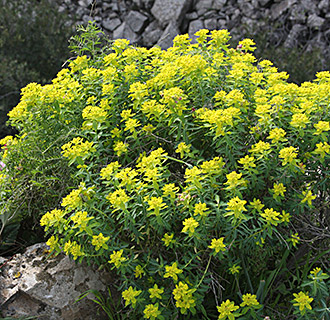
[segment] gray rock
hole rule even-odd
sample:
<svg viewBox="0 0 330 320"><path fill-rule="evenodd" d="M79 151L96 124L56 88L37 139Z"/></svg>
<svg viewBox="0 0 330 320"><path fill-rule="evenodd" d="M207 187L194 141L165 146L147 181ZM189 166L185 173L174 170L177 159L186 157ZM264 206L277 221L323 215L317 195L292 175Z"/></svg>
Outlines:
<svg viewBox="0 0 330 320"><path fill-rule="evenodd" d="M192 43L196 43L196 41L197 37L194 34L199 30L204 28L204 24L202 20L194 20L189 23L189 27L188 32L189 36L192 40Z"/></svg>
<svg viewBox="0 0 330 320"><path fill-rule="evenodd" d="M98 320L105 319L105 315L99 312L99 307L92 301L93 297L92 295L76 303L77 298L86 291L90 289L98 290L102 293L106 293L106 285L111 282L111 278L109 274L98 272L94 269L84 264L77 264L62 254L47 258L46 244L38 244L27 248L24 254L18 254L1 268L0 281L0 308L3 317L12 317L16 318L21 317L32 316L45 320L70 320L74 319L87 320Z"/></svg>
<svg viewBox="0 0 330 320"><path fill-rule="evenodd" d="M307 25L312 28L318 29L321 28L325 21L325 19L316 15L317 14L311 14L310 16L309 14L307 21Z"/></svg>
<svg viewBox="0 0 330 320"><path fill-rule="evenodd" d="M185 15L185 20L196 20L198 17L198 15L196 11L192 11L194 12L188 13Z"/></svg>
<svg viewBox="0 0 330 320"><path fill-rule="evenodd" d="M133 0L133 4L134 3L140 8L151 9L153 2L153 0Z"/></svg>
<svg viewBox="0 0 330 320"><path fill-rule="evenodd" d="M218 28L221 29L226 29L227 27L227 20L225 19L218 19Z"/></svg>
<svg viewBox="0 0 330 320"><path fill-rule="evenodd" d="M183 18L189 7L191 3L191 0L156 0L151 10L151 12L158 21L163 28L170 23L168 22L175 21L179 26L181 23Z"/></svg>
<svg viewBox="0 0 330 320"><path fill-rule="evenodd" d="M301 0L299 1L304 9L308 12L313 13L317 13L318 15L318 9L316 3L315 5L315 1L311 0Z"/></svg>
<svg viewBox="0 0 330 320"><path fill-rule="evenodd" d="M279 16L283 15L295 2L296 4L296 0L285 0L278 3L272 5L271 10L271 15L273 20L275 20L279 18Z"/></svg>
<svg viewBox="0 0 330 320"><path fill-rule="evenodd" d="M217 19L215 18L212 18L204 20L204 25L206 29L213 30L217 29Z"/></svg>
<svg viewBox="0 0 330 320"><path fill-rule="evenodd" d="M86 7L90 5L91 3L92 5L93 0L79 0L78 2L79 6L84 7L84 6Z"/></svg>
<svg viewBox="0 0 330 320"><path fill-rule="evenodd" d="M109 31L113 31L114 30L121 24L121 20L119 18L115 18L113 19L107 19L102 21L102 27L107 30Z"/></svg>
<svg viewBox="0 0 330 320"><path fill-rule="evenodd" d="M294 4L291 9L289 19L295 23L301 24L305 23L306 19L307 19L306 10L299 4Z"/></svg>
<svg viewBox="0 0 330 320"><path fill-rule="evenodd" d="M307 31L307 27L303 25L299 24L295 24L290 31L290 32L287 38L284 43L284 46L287 48L292 48L297 46L299 42L298 38L301 36L303 37L304 35Z"/></svg>
<svg viewBox="0 0 330 320"><path fill-rule="evenodd" d="M267 5L271 3L271 0L259 0L259 4L262 6L269 6Z"/></svg>
<svg viewBox="0 0 330 320"><path fill-rule="evenodd" d="M195 10L196 10L199 17L200 17L206 13L209 10L213 9L213 0L198 0L195 6Z"/></svg>
<svg viewBox="0 0 330 320"><path fill-rule="evenodd" d="M255 11L255 7L250 3L244 0L238 0L238 6L243 16L244 16L252 18L252 15L254 15L256 10Z"/></svg>
<svg viewBox="0 0 330 320"><path fill-rule="evenodd" d="M328 0L321 0L318 5L318 7L321 11L326 12L328 12L330 5L330 1Z"/></svg>
<svg viewBox="0 0 330 320"><path fill-rule="evenodd" d="M145 26L147 22L148 19L149 18L137 11L130 11L128 15L125 20L128 25L134 32L139 33Z"/></svg>
<svg viewBox="0 0 330 320"><path fill-rule="evenodd" d="M137 42L139 38L137 34L128 26L126 22L123 22L120 26L113 31L113 38L116 39L127 39L131 42L129 43L135 43Z"/></svg>
<svg viewBox="0 0 330 320"><path fill-rule="evenodd" d="M158 41L161 37L163 33L163 32L159 27L156 21L154 21L147 26L143 33L142 39L143 43L143 45L147 47L151 47L158 42Z"/></svg>
<svg viewBox="0 0 330 320"><path fill-rule="evenodd" d="M213 0L213 3L212 8L216 10L222 10L225 5L226 5L227 1L228 0Z"/></svg>
<svg viewBox="0 0 330 320"><path fill-rule="evenodd" d="M163 49L167 49L173 45L173 40L180 32L177 23L173 21L171 21L166 28L162 34L161 38L158 40L157 45L161 47Z"/></svg>

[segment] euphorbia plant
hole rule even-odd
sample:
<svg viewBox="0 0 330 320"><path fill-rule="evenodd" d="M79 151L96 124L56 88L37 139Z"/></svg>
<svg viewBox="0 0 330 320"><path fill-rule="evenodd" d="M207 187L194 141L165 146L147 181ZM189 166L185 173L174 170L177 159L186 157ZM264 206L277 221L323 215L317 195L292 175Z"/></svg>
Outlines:
<svg viewBox="0 0 330 320"><path fill-rule="evenodd" d="M290 301L296 293L294 306L302 306L301 297L308 297L303 309L313 305L307 293L281 287L275 281L279 274L289 282L291 270L285 268L288 256L293 254L303 240L313 236L301 228L300 219L311 226L322 226L323 205L328 198L327 179L330 148L328 144L329 118L330 72L317 73L315 81L297 85L286 82L288 75L279 71L267 60L257 62L252 53L255 47L251 39L242 40L236 49L229 48L227 42L230 37L228 30L201 30L196 33L198 43L192 44L187 34L175 37L172 47L165 51L158 48L147 49L130 46L127 40L122 39L112 42L111 53L78 57L60 72L53 87L38 87L28 108L20 106L11 113L11 121L24 124L41 105L51 118L72 128L75 137L57 148L73 170L78 183L62 200L60 204L43 215L40 222L50 236L48 243L52 251L64 252L79 261L86 260L114 270L118 273L125 311L147 319L166 319L202 317L213 319L263 319L280 300L281 313L292 314Z"/></svg>

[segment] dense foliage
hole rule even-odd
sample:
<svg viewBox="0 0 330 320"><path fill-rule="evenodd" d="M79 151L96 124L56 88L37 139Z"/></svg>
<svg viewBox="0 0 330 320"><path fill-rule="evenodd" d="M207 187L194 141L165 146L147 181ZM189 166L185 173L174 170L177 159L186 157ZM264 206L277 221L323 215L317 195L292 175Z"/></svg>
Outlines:
<svg viewBox="0 0 330 320"><path fill-rule="evenodd" d="M79 56L60 72L50 85L29 84L22 92L22 100L9 114L10 122L20 130L20 136L2 139L1 217L8 216L18 200L16 196L26 184L42 188L43 195L39 213L48 206L40 221L49 236L48 244L53 252L64 252L80 262L84 260L116 271L119 278L118 289L122 292L123 304L113 313L122 318L171 319L265 319L268 315L273 319L329 319L329 276L322 271L329 269L329 222L328 205L330 106L330 71L319 72L314 81L298 85L287 82L288 74L278 71L269 60L256 61L253 53L255 45L252 39L242 40L234 50L227 44L230 37L228 30L197 31L198 43L192 45L187 35L176 36L172 47L165 51L133 47L124 39L114 41L110 48L97 51L96 29L90 24L85 33L76 39L75 49L86 54ZM49 207L47 199L58 199L58 206ZM64 179L71 170L74 175L72 181ZM38 159L39 167L31 168L34 159Z"/></svg>

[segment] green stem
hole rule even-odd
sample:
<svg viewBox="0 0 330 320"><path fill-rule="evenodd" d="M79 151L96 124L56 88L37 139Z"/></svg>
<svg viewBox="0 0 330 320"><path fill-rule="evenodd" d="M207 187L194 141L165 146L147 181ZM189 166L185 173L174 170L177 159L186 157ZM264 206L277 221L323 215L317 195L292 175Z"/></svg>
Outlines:
<svg viewBox="0 0 330 320"><path fill-rule="evenodd" d="M197 288L199 287L205 277L209 267L211 260L212 256L210 256L208 262L208 263L202 277L199 282L197 286L195 287Z"/></svg>
<svg viewBox="0 0 330 320"><path fill-rule="evenodd" d="M165 156L166 158L172 160L186 165L190 168L191 168L193 167L194 166L182 160L174 158L170 156Z"/></svg>

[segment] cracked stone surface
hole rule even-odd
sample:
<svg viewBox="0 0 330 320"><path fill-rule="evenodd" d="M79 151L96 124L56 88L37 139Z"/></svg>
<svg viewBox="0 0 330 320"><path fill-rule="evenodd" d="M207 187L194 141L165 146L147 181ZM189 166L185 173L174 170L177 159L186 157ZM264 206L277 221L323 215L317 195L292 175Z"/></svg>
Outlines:
<svg viewBox="0 0 330 320"><path fill-rule="evenodd" d="M98 272L92 268L84 264L78 264L71 260L66 256L62 254L56 256L48 257L47 246L44 244L37 244L27 248L23 254L18 254L10 260L0 258L2 262L0 272L0 308L1 312L0 317L17 317L35 316L41 319L50 320L85 320L94 320L105 319L105 315L100 311L98 305L91 300L93 296L89 295L84 299L76 303L75 302L79 296L88 290L93 289L102 292L106 292L106 288L111 283L111 279L110 275L103 272Z"/></svg>

